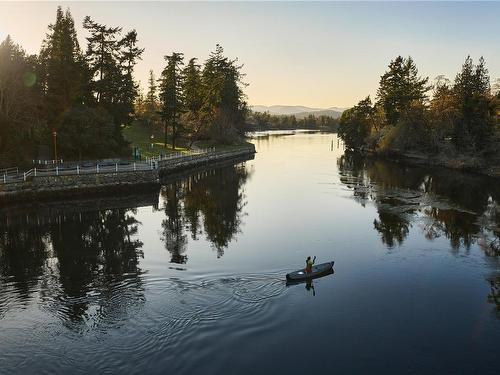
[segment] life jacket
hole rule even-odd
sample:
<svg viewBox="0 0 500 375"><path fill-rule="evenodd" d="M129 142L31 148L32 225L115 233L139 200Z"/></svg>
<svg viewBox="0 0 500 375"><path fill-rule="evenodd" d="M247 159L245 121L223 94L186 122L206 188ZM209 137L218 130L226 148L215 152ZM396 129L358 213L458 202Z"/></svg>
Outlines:
<svg viewBox="0 0 500 375"><path fill-rule="evenodd" d="M312 265L313 267L314 261L311 259L307 260L306 261L306 269L307 271L311 271L312 269Z"/></svg>

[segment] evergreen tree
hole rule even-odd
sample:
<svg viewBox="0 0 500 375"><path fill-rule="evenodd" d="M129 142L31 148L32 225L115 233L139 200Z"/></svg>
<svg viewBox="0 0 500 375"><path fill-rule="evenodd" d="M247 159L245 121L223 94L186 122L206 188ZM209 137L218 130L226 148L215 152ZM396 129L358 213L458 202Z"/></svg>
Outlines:
<svg viewBox="0 0 500 375"><path fill-rule="evenodd" d="M201 111L203 103L203 89L200 66L196 63L197 59L192 57L183 71L183 84L182 88L186 113L186 121L187 127L190 133L191 143L198 137L204 123L201 119Z"/></svg>
<svg viewBox="0 0 500 375"><path fill-rule="evenodd" d="M216 50L211 53L205 64L202 75L202 79L204 90L204 102L203 104L204 120L210 124L213 137L223 142L229 142L234 139L237 134L243 132L243 130L247 108L243 89L246 85L243 81L242 66L236 64L238 60L231 60L223 55L223 49L220 45L216 45Z"/></svg>
<svg viewBox="0 0 500 375"><path fill-rule="evenodd" d="M0 45L0 166L10 166L14 163L18 163L32 159L32 149L39 129L43 123L43 115L40 111L43 97L36 80L36 74L37 60L35 56L28 56L22 48L14 43L8 35Z"/></svg>
<svg viewBox="0 0 500 375"><path fill-rule="evenodd" d="M162 72L160 80L160 88L161 116L164 123L164 129L165 133L164 142L164 148L167 144L167 134L168 126L172 126L172 149L175 149L175 143L178 135L179 117L184 109L183 102L183 92L182 94L183 80L182 73L183 57L182 53L173 52L171 55L164 56L167 64Z"/></svg>
<svg viewBox="0 0 500 375"><path fill-rule="evenodd" d="M146 102L144 94L139 81L138 89L138 93L135 99L134 106L134 117L137 119L144 119L144 118L146 114Z"/></svg>
<svg viewBox="0 0 500 375"><path fill-rule="evenodd" d="M120 109L118 122L121 124L130 124L134 110L134 103L138 93L138 86L135 82L133 76L133 70L144 50L137 47L137 34L135 30L129 32L118 42L117 47L119 50L119 62L121 70L121 77L119 91L119 99Z"/></svg>
<svg viewBox="0 0 500 375"><path fill-rule="evenodd" d="M142 123L148 126L153 126L159 122L159 115L158 90L157 81L154 74L152 70L150 70L149 74L147 90L146 95L142 99L142 106L139 107L136 99L136 105L135 118L141 120Z"/></svg>
<svg viewBox="0 0 500 375"><path fill-rule="evenodd" d="M103 108L90 108L84 105L79 105L73 107L62 116L60 131L58 133L58 142L60 153L65 159L74 160L104 158L121 155L123 147L121 143L121 138L116 137L116 129L111 115Z"/></svg>
<svg viewBox="0 0 500 375"><path fill-rule="evenodd" d="M46 99L47 103L46 110L49 128L58 129L64 112L71 108L74 104L83 103L85 95L84 91L86 75L85 73L86 69L82 53L80 49L74 25L74 21L68 9L64 14L60 6L57 9L56 20L54 24L49 25L49 31L43 43L40 55L40 63L44 68L44 81L41 83L46 93Z"/></svg>
<svg viewBox="0 0 500 375"><path fill-rule="evenodd" d="M483 149L490 137L494 126L495 109L492 105L490 94L490 81L487 69L486 70L484 59L481 57L478 64L475 67L472 60L469 55L465 61L460 72L456 75L453 91L458 103L461 119L455 123L453 140L456 146L460 148L472 147L474 149Z"/></svg>
<svg viewBox="0 0 500 375"><path fill-rule="evenodd" d="M408 108L411 102L416 100L422 102L427 99L426 93L430 88L428 85L428 78L420 78L418 75L418 70L411 57L405 58L399 56L389 64L389 70L381 76L378 92L378 102L383 107L388 125L396 125L403 111Z"/></svg>
<svg viewBox="0 0 500 375"><path fill-rule="evenodd" d="M476 95L488 95L490 88L489 77L488 72L485 66L484 58L481 57L477 66L475 66L471 57L469 55L462 66L462 70L456 75L454 89L455 95L462 101L464 106L469 104L465 102Z"/></svg>
<svg viewBox="0 0 500 375"><path fill-rule="evenodd" d="M342 117L341 115L338 131L339 136L343 139L347 147L353 149L357 149L366 144L366 139L370 133L374 111L370 97L369 96L362 100L355 106L343 112Z"/></svg>
<svg viewBox="0 0 500 375"><path fill-rule="evenodd" d="M156 112L157 108L157 92L158 88L156 82L156 80L152 69L149 73L148 85L148 89L145 102L146 110L148 113L152 113Z"/></svg>
<svg viewBox="0 0 500 375"><path fill-rule="evenodd" d="M88 16L84 18L83 27L91 34L87 39L87 50L85 56L91 72L93 79L91 86L94 96L96 102L100 104L108 104L113 103L117 93L116 86L120 79L120 69L117 62L118 52L118 43L117 38L122 29L119 27L109 27L95 22Z"/></svg>
<svg viewBox="0 0 500 375"><path fill-rule="evenodd" d="M105 109L111 114L115 127L115 133L114 137L124 150L128 147L121 133L121 126L131 123L134 110L134 104L138 94L138 87L133 78L133 70L144 50L137 47L137 34L135 30L128 32L123 38L118 39L122 29L118 27L108 27L93 21L87 16L84 20L83 26L89 33L86 57L92 78L91 87L94 99L98 106Z"/></svg>

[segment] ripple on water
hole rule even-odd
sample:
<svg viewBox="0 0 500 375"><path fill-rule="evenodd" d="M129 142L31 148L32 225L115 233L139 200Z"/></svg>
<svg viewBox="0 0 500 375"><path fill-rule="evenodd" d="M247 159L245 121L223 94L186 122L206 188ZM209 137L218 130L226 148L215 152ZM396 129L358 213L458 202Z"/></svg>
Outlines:
<svg viewBox="0 0 500 375"><path fill-rule="evenodd" d="M76 289L64 289L63 283L56 283L49 279L40 281L45 287L37 290L37 313L30 325L32 330L29 340L25 329L21 335L16 333L17 340L7 347L14 348L23 345L22 353L31 352L30 356L16 356L14 349L0 356L4 360L20 369L32 369L36 367L34 361L44 364L39 373L54 373L64 368L76 373L86 373L92 370L100 373L125 371L129 372L149 370L157 371L156 363L174 363L172 370L181 371L179 362L187 363L208 355L207 341L222 336L227 340L235 340L242 335L250 335L262 329L272 330L274 325L282 324L274 319L276 304L269 303L287 290L283 278L284 270L276 273L202 277L189 280L155 278L144 275L107 279L97 279ZM0 312L7 311L18 302L10 292L11 298L0 300ZM47 345L48 337L57 338L53 344ZM186 356L185 361L178 361L179 356ZM3 287L9 286L5 281ZM29 344L21 344L27 340ZM45 319L42 325L40 319Z"/></svg>
<svg viewBox="0 0 500 375"><path fill-rule="evenodd" d="M47 290L42 291L40 307L59 319L65 327L81 334L105 332L112 327L119 326L139 312L145 301L143 281L139 274L132 277L119 277L108 279L104 278L95 280L91 283L84 284L77 288L66 289L60 284L54 285Z"/></svg>
<svg viewBox="0 0 500 375"><path fill-rule="evenodd" d="M281 273L221 277L217 278L203 278L193 281L174 279L153 279L147 282L149 307L142 312L146 314L133 319L124 328L130 336L127 340L118 340L112 348L116 359L132 354L141 365L136 368L144 369L144 359L154 357L163 362L172 357L172 363L179 363L180 347L189 347L189 361L195 361L192 355L201 355L207 350L203 346L204 338L220 335L220 328L229 321L238 322L238 335L252 333L252 327L265 327L271 329L270 324L280 324L270 317L276 314L270 301L282 295L287 289ZM111 364L102 357L102 362L96 361L97 368L107 368ZM130 363L124 363L123 366L130 370ZM227 340L234 332L224 334ZM115 368L120 368L120 363L114 363Z"/></svg>

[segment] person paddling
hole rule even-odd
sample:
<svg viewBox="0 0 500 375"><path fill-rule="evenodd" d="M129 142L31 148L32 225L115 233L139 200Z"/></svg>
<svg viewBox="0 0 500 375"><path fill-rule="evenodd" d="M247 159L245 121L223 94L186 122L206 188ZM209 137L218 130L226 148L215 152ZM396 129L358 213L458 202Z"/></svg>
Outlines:
<svg viewBox="0 0 500 375"><path fill-rule="evenodd" d="M306 260L306 267L305 269L306 273L310 273L312 272L312 268L315 262L316 256L314 256L314 259L311 259L311 256L308 256Z"/></svg>

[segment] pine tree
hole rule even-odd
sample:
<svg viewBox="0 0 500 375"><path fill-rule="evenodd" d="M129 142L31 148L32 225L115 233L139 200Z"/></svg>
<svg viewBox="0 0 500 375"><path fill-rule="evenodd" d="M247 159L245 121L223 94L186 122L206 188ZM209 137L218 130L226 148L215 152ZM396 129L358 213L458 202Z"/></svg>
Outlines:
<svg viewBox="0 0 500 375"><path fill-rule="evenodd" d="M200 66L196 63L197 59L192 57L183 71L183 85L182 89L183 93L186 112L186 120L191 136L191 144L197 137L201 130L203 123L200 116L203 103L203 89Z"/></svg>
<svg viewBox="0 0 500 375"><path fill-rule="evenodd" d="M119 51L119 55L118 59L121 71L121 77L119 91L119 100L120 110L118 122L121 124L127 124L131 122L134 111L134 103L138 93L138 86L135 82L133 76L133 71L144 50L137 47L137 34L135 30L132 30L125 35L117 44L117 48Z"/></svg>
<svg viewBox="0 0 500 375"><path fill-rule="evenodd" d="M94 79L91 85L95 100L97 103L106 105L112 103L116 99L117 93L116 87L120 80L120 68L117 61L118 51L118 42L117 38L122 29L119 27L109 27L95 22L88 16L84 18L83 27L91 34L87 39L87 50L85 56L90 69L91 74Z"/></svg>
<svg viewBox="0 0 500 375"><path fill-rule="evenodd" d="M133 78L133 69L144 50L137 47L137 34L135 30L128 32L123 38L119 38L122 29L118 27L110 27L97 23L86 17L83 26L90 34L87 45L86 58L92 78L91 87L94 99L98 106L105 109L111 114L115 127L115 139L124 150L128 146L122 136L121 129L122 125L129 124L132 120L135 100L138 94L138 87Z"/></svg>
<svg viewBox="0 0 500 375"><path fill-rule="evenodd" d="M243 81L242 66L236 64L238 60L231 60L223 55L223 49L220 45L216 45L216 50L211 53L205 64L202 75L202 81L204 89L204 97L203 110L205 121L210 123L213 136L224 142L229 142L234 139L238 132L242 133L242 128L244 124L247 108L243 89L246 85Z"/></svg>
<svg viewBox="0 0 500 375"><path fill-rule="evenodd" d="M173 52L172 55L165 56L167 64L162 72L160 80L160 88L161 116L164 123L164 148L167 144L167 132L169 124L172 128L172 149L175 149L175 144L179 130L179 117L183 110L184 110L182 88L183 87L182 76L183 54L181 53Z"/></svg>
<svg viewBox="0 0 500 375"><path fill-rule="evenodd" d="M22 48L14 43L9 35L0 44L0 167L6 167L32 158L31 149L34 145L38 130L44 122L43 115L40 111L42 105L43 95L37 82L35 73L38 61L35 56L28 56Z"/></svg>
<svg viewBox="0 0 500 375"><path fill-rule="evenodd" d="M381 76L378 92L378 102L384 109L388 125L396 125L403 111L407 109L412 101L424 102L427 98L427 93L430 88L428 85L428 78L420 78L416 66L411 57L405 59L399 55L395 60L391 61L389 65L389 69L385 74Z"/></svg>
<svg viewBox="0 0 500 375"><path fill-rule="evenodd" d="M63 113L73 106L84 101L85 70L86 70L84 59L78 42L73 19L69 10L63 13L61 7L57 7L56 23L49 25L49 31L43 43L40 62L44 66L45 72L43 86L46 92L47 104L46 110L49 123L49 127L58 128Z"/></svg>
<svg viewBox="0 0 500 375"><path fill-rule="evenodd" d="M147 112L151 114L156 112L157 108L157 92L158 88L156 82L156 81L153 70L150 70L149 74L148 85L148 89L145 102L146 110Z"/></svg>
<svg viewBox="0 0 500 375"><path fill-rule="evenodd" d="M147 91L144 102L144 110L142 116L142 118L146 121L147 125L152 126L158 122L158 113L159 109L158 96L158 90L157 81L154 74L152 70L150 70L149 74Z"/></svg>
<svg viewBox="0 0 500 375"><path fill-rule="evenodd" d="M480 58L479 63L475 66L470 56L467 56L461 71L456 75L453 91L458 103L459 109L461 113L461 119L455 123L455 126L453 139L456 146L460 148L471 147L475 149L480 149L484 148L489 139L494 126L494 108L491 104L490 91L490 81L483 57Z"/></svg>

